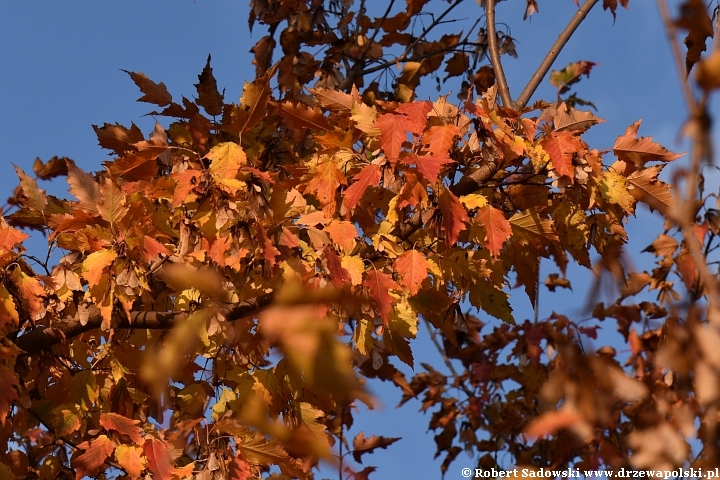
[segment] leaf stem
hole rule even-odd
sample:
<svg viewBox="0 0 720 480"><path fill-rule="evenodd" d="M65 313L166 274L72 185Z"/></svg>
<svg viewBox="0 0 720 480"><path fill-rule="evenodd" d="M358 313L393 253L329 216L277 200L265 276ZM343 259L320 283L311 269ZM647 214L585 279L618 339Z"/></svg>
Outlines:
<svg viewBox="0 0 720 480"><path fill-rule="evenodd" d="M535 72L532 76L516 101L516 108L520 109L525 107L532 96L565 45L578 27L599 0L587 0L577 11L568 24L558 37Z"/></svg>

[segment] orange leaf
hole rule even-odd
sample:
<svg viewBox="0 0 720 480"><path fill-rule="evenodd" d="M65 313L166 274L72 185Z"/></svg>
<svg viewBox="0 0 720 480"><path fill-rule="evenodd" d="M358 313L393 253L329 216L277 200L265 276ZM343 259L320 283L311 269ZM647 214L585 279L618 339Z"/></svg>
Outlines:
<svg viewBox="0 0 720 480"><path fill-rule="evenodd" d="M275 246L268 236L264 228L260 223L256 223L256 228L259 238L262 250L263 250L263 258L269 262L271 269L276 263L276 259L280 254L279 250Z"/></svg>
<svg viewBox="0 0 720 480"><path fill-rule="evenodd" d="M264 118L267 111L267 104L271 94L272 90L269 83L277 68L275 67L267 70L263 76L257 78L251 83L245 82L241 99L240 100L240 106L233 108L231 116L233 127L241 134L257 125Z"/></svg>
<svg viewBox="0 0 720 480"><path fill-rule="evenodd" d="M380 144L387 157L391 160L396 160L399 156L402 144L407 140L407 133L413 129L413 125L409 119L403 115L392 114L388 113L380 116L376 122L376 127L380 129Z"/></svg>
<svg viewBox="0 0 720 480"><path fill-rule="evenodd" d="M145 466L145 460L142 456L143 450L141 447L123 444L117 447L114 454L117 461L129 476L134 480L139 478Z"/></svg>
<svg viewBox="0 0 720 480"><path fill-rule="evenodd" d="M523 431L526 436L535 438L540 437L545 437L553 434L559 430L566 428L583 420L578 413L565 409L546 412L533 420Z"/></svg>
<svg viewBox="0 0 720 480"><path fill-rule="evenodd" d="M202 177L202 172L188 169L184 171L171 174L171 177L176 183L173 195L172 207L175 208L183 204L191 190L195 187L198 177Z"/></svg>
<svg viewBox="0 0 720 480"><path fill-rule="evenodd" d="M489 249L494 257L497 258L505 242L512 234L512 230L510 222L506 219L502 211L491 206L487 205L479 210L476 218L485 228L485 239L484 246Z"/></svg>
<svg viewBox="0 0 720 480"><path fill-rule="evenodd" d="M456 162L450 158L431 155L424 155L420 156L414 155L410 155L406 157L403 157L402 162L408 164L415 164L424 178L433 183L437 181L439 173L444 165Z"/></svg>
<svg viewBox="0 0 720 480"><path fill-rule="evenodd" d="M399 273L402 277L401 284L408 289L411 295L415 295L420 289L422 283L428 276L428 271L431 266L423 254L418 251L413 249L405 252L397 258L394 264L395 271Z"/></svg>
<svg viewBox="0 0 720 480"><path fill-rule="evenodd" d="M392 304L393 298L389 293L390 289L400 290L401 288L390 276L382 272L371 270L367 275L362 284L369 289L369 293L371 297L375 302L376 306L384 324L387 325Z"/></svg>
<svg viewBox="0 0 720 480"><path fill-rule="evenodd" d="M123 435L127 435L133 442L138 444L143 442L142 434L143 429L136 425L140 422L115 413L100 414L99 424L108 431L113 430Z"/></svg>
<svg viewBox="0 0 720 480"><path fill-rule="evenodd" d="M347 252L351 251L355 246L358 233L355 227L351 222L345 221L332 221L329 225L324 228L334 243Z"/></svg>
<svg viewBox="0 0 720 480"><path fill-rule="evenodd" d="M442 214L442 225L445 232L447 248L449 248L455 244L461 231L466 230L465 222L469 222L470 220L464 208L456 196L446 190L439 196L439 207Z"/></svg>
<svg viewBox="0 0 720 480"><path fill-rule="evenodd" d="M280 111L287 121L296 127L319 131L325 131L332 130L327 119L318 108L311 108L302 104L286 101L277 104Z"/></svg>
<svg viewBox="0 0 720 480"><path fill-rule="evenodd" d="M330 214L334 213L335 207L335 195L339 186L347 182L346 178L333 161L327 161L318 166L314 177L307 185L307 190L314 192L317 198L323 206L323 211L329 211Z"/></svg>
<svg viewBox="0 0 720 480"><path fill-rule="evenodd" d="M17 392L15 388L18 384L18 380L16 374L4 365L0 365L0 425L4 425L6 419L12 405L18 398Z"/></svg>
<svg viewBox="0 0 720 480"><path fill-rule="evenodd" d="M87 476L92 477L96 477L105 461L113 452L115 448L115 444L104 435L101 435L96 438L82 443L78 445L78 449L85 450L85 452L72 460L72 464L76 471L76 480L79 480Z"/></svg>
<svg viewBox="0 0 720 480"><path fill-rule="evenodd" d="M112 264L112 263L117 257L117 253L111 249L104 249L91 253L83 262L83 271L82 275L88 282L91 287L96 285L99 283L105 268Z"/></svg>
<svg viewBox="0 0 720 480"><path fill-rule="evenodd" d="M427 122L427 115L432 109L432 104L427 101L405 103L399 106L396 110L397 113L401 113L406 115L409 121L409 131L416 135L420 135L425 129Z"/></svg>
<svg viewBox="0 0 720 480"><path fill-rule="evenodd" d="M570 132L563 131L561 132L552 132L549 136L544 138L541 145L550 156L554 169L562 176L566 176L572 179L574 175L573 158L574 154L580 150L579 139Z"/></svg>
<svg viewBox="0 0 720 480"><path fill-rule="evenodd" d="M347 189L345 193L345 203L351 211L358 204L368 187L380 185L379 184L381 176L380 173L380 167L376 164L369 164L362 169L354 178L355 182L349 187Z"/></svg>
<svg viewBox="0 0 720 480"><path fill-rule="evenodd" d="M3 224L0 228L0 249L3 249L9 251L14 247L14 245L28 238L28 235L18 230L12 228L8 226L3 222Z"/></svg>
<svg viewBox="0 0 720 480"><path fill-rule="evenodd" d="M225 252L229 251L232 244L231 238L225 237L219 237L215 239L208 251L208 257L212 260L216 262L220 267L226 267L225 256Z"/></svg>
<svg viewBox="0 0 720 480"><path fill-rule="evenodd" d="M628 127L625 133L617 139L613 147L613 151L619 160L634 163L638 168L642 168L646 162L654 160L668 162L679 158L683 154L676 154L669 151L660 145L652 141L652 137L643 137L637 138L637 134L642 120L639 120Z"/></svg>
<svg viewBox="0 0 720 480"><path fill-rule="evenodd" d="M172 480L173 467L171 461L170 449L162 441L151 436L147 436L143 447L144 453L147 458L147 466L151 473L160 480Z"/></svg>
<svg viewBox="0 0 720 480"><path fill-rule="evenodd" d="M43 299L46 295L45 291L37 279L26 274L19 268L15 268L12 273L11 278L20 291L22 298L28 302L29 313L32 318L37 319L37 315L44 313L44 301Z"/></svg>
<svg viewBox="0 0 720 480"><path fill-rule="evenodd" d="M366 438L363 432L359 432L353 440L353 457L358 463L362 463L362 455L372 453L375 449L380 448L384 449L401 439L398 437L393 437L373 436Z"/></svg>
<svg viewBox="0 0 720 480"><path fill-rule="evenodd" d="M454 138L462 134L460 130L456 125L448 124L449 125L432 126L427 132L423 134L422 142L427 148L428 152L435 156L442 157L447 157L454 142Z"/></svg>
<svg viewBox="0 0 720 480"><path fill-rule="evenodd" d="M348 271L342 266L341 259L332 249L326 246L323 250L327 265L333 285L338 289L342 289L345 284L351 284L351 277Z"/></svg>
<svg viewBox="0 0 720 480"><path fill-rule="evenodd" d="M223 142L212 148L206 157L211 160L209 171L212 175L217 175L222 179L234 179L237 175L240 166L247 163L246 155L242 148L237 144L233 142Z"/></svg>
<svg viewBox="0 0 720 480"><path fill-rule="evenodd" d="M155 256L160 254L169 255L169 252L166 247L155 239L147 235L143 236L144 261L149 262Z"/></svg>
<svg viewBox="0 0 720 480"><path fill-rule="evenodd" d="M4 285L0 284L0 328L9 323L12 326L17 326L19 323L19 315L13 298Z"/></svg>

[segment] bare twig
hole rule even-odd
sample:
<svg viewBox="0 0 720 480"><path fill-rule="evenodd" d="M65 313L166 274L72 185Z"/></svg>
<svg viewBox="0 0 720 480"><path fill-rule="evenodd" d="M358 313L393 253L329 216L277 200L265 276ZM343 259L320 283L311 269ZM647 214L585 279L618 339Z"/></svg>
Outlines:
<svg viewBox="0 0 720 480"><path fill-rule="evenodd" d="M486 23L488 38L488 45L489 55L496 79L500 96L505 107L514 108L514 103L511 96L500 58L499 48L497 42L497 34L495 20L495 0L486 0Z"/></svg>
<svg viewBox="0 0 720 480"><path fill-rule="evenodd" d="M586 17L590 10L594 7L598 0L586 0L584 4L580 7L568 24L558 37L535 72L530 79L518 98L515 104L518 109L525 107L539 85L556 59L558 55L580 24Z"/></svg>
<svg viewBox="0 0 720 480"><path fill-rule="evenodd" d="M681 50L676 37L676 29L669 12L667 4L664 0L657 0L658 7L665 26L668 39L676 66L677 71L679 78L681 87L686 104L690 111L691 115L694 114L697 107L696 101L684 74L685 66Z"/></svg>

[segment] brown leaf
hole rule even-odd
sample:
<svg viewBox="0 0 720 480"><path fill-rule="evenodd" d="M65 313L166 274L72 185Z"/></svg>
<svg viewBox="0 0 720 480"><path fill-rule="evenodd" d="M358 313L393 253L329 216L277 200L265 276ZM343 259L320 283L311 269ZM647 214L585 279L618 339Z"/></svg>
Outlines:
<svg viewBox="0 0 720 480"><path fill-rule="evenodd" d="M562 429L567 428L577 423L582 421L582 418L577 412L565 408L558 410L551 410L534 419L531 423L526 426L523 432L526 436L533 438L546 437L551 435Z"/></svg>
<svg viewBox="0 0 720 480"><path fill-rule="evenodd" d="M15 373L4 365L0 365L0 425L4 425L13 403L18 399L17 391L15 388L19 383Z"/></svg>
<svg viewBox="0 0 720 480"><path fill-rule="evenodd" d="M138 425L139 421L131 419L115 413L101 413L99 422L102 427L108 431L113 430L123 435L127 435L134 443L138 444L143 443L143 439L142 435L143 429Z"/></svg>
<svg viewBox="0 0 720 480"><path fill-rule="evenodd" d="M69 192L79 200L80 207L90 213L98 213L98 205L102 200L99 184L95 180L92 175L84 172L74 165L74 163L68 162L67 164L68 172L67 181L70 186Z"/></svg>
<svg viewBox="0 0 720 480"><path fill-rule="evenodd" d="M626 131L622 136L618 137L612 149L619 160L633 163L638 168L644 167L645 163L649 161L659 161L668 162L679 158L683 154L676 154L669 151L660 145L652 141L652 137L636 137L642 120L639 120L628 127Z"/></svg>
<svg viewBox="0 0 720 480"><path fill-rule="evenodd" d="M199 77L199 83L195 84L198 94L197 105L202 106L209 115L213 116L217 116L222 113L224 102L224 91L222 95L218 90L216 81L214 77L210 66L211 56L208 55L207 63Z"/></svg>
<svg viewBox="0 0 720 480"><path fill-rule="evenodd" d="M72 464L76 471L76 480L79 480L87 476L92 477L96 477L105 461L114 452L115 444L104 435L101 435L96 438L82 443L77 448L86 452L72 459Z"/></svg>
<svg viewBox="0 0 720 480"><path fill-rule="evenodd" d="M555 131L579 131L583 132L592 126L606 121L597 117L591 111L581 111L573 109L568 110L567 105L563 102L558 108L554 117L553 118L553 122Z"/></svg>
<svg viewBox="0 0 720 480"><path fill-rule="evenodd" d="M48 180L58 176L67 175L67 162L72 161L64 157L59 157L55 156L46 162L43 162L37 157L33 164L33 170L39 179Z"/></svg>
<svg viewBox="0 0 720 480"><path fill-rule="evenodd" d="M144 95L136 101L151 103L163 107L161 106L169 105L172 101L172 97L168 92L166 86L162 82L158 84L149 79L144 73L136 73L125 70L121 70L129 74L132 79L140 89Z"/></svg>
<svg viewBox="0 0 720 480"><path fill-rule="evenodd" d="M390 445L401 439L400 437L390 437L376 436L374 435L368 438L365 438L364 433L360 431L353 440L353 457L358 463L362 463L362 455L371 453L378 448L386 449Z"/></svg>
<svg viewBox="0 0 720 480"><path fill-rule="evenodd" d="M263 75L256 78L251 83L245 82L239 106L234 106L231 115L233 128L240 134L258 125L265 116L267 111L267 105L271 95L272 91L269 83L277 68L277 65L268 70Z"/></svg>
<svg viewBox="0 0 720 480"><path fill-rule="evenodd" d="M688 34L684 40L687 49L686 56L686 75L689 75L692 68L700 59L702 54L706 49L706 45L707 39L714 36L712 21L708 14L708 10L703 0L686 0L680 7L680 16L675 22L677 27L687 30Z"/></svg>
<svg viewBox="0 0 720 480"><path fill-rule="evenodd" d="M614 19L616 18L616 12L618 1L626 10L628 7L629 0L603 0L603 9L606 10L610 9Z"/></svg>

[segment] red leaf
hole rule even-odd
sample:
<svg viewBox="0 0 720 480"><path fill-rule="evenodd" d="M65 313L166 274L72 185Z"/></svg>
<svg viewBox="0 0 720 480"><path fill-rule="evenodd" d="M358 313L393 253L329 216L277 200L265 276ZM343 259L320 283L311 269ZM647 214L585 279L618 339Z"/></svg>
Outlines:
<svg viewBox="0 0 720 480"><path fill-rule="evenodd" d="M380 144L387 157L391 160L396 160L399 156L402 144L407 140L407 133L414 128L412 123L408 118L403 115L392 114L388 113L380 116L376 122L376 127L380 129L381 133L380 138Z"/></svg>
<svg viewBox="0 0 720 480"><path fill-rule="evenodd" d="M136 425L140 422L115 413L100 414L99 424L108 431L113 430L123 435L127 435L134 443L142 443L143 439L142 435L143 429Z"/></svg>
<svg viewBox="0 0 720 480"><path fill-rule="evenodd" d="M229 463L228 468L228 472L230 480L248 480L254 478L254 476L250 470L247 462L238 456L235 456Z"/></svg>
<svg viewBox="0 0 720 480"><path fill-rule="evenodd" d="M351 284L351 277L348 271L342 266L340 257L330 248L326 246L324 250L324 254L330 274L331 280L334 286L339 289L342 289L345 284Z"/></svg>
<svg viewBox="0 0 720 480"><path fill-rule="evenodd" d="M105 461L113 452L115 448L115 444L104 435L101 435L92 440L84 442L78 445L78 449L86 450L85 452L72 460L72 464L76 471L76 480L79 480L87 476L92 477L96 477Z"/></svg>
<svg viewBox="0 0 720 480"><path fill-rule="evenodd" d="M489 205L487 205L479 210L476 218L485 228L485 241L484 246L489 249L496 259L506 240L511 236L512 232L511 224L505 217L502 211Z"/></svg>
<svg viewBox="0 0 720 480"><path fill-rule="evenodd" d="M390 276L382 272L372 270L367 275L366 279L363 281L363 285L369 289L369 293L371 297L375 302L384 325L387 325L393 298L389 293L390 289L400 290L401 288Z"/></svg>
<svg viewBox="0 0 720 480"><path fill-rule="evenodd" d="M465 223L470 221L470 220L464 208L456 196L446 190L439 196L439 207L442 214L442 225L445 232L447 248L449 248L455 244L458 238L460 232L466 228Z"/></svg>
<svg viewBox="0 0 720 480"><path fill-rule="evenodd" d="M439 174L443 166L448 164L456 162L450 158L430 155L423 155L421 156L413 155L402 158L403 163L410 164L415 164L424 178L431 182L435 183L438 179Z"/></svg>
<svg viewBox="0 0 720 480"><path fill-rule="evenodd" d="M406 115L410 123L409 129L413 134L418 135L422 134L427 123L427 115L432 109L432 104L427 101L422 101L420 102L406 103L397 108L396 112Z"/></svg>
<svg viewBox="0 0 720 480"><path fill-rule="evenodd" d="M462 133L458 127L452 124L447 125L433 126L423 135L422 140L423 145L427 146L427 150L435 156L442 157L447 157L454 142L454 138L457 136L461 136Z"/></svg>
<svg viewBox="0 0 720 480"><path fill-rule="evenodd" d="M10 227L6 225L2 225L0 228L0 248L8 251L12 249L14 245L30 237L26 234Z"/></svg>
<svg viewBox="0 0 720 480"><path fill-rule="evenodd" d="M542 145L551 158L554 169L562 176L566 176L572 178L574 177L573 156L580 148L579 139L570 132L561 131L563 132L552 132L550 136L545 138L542 142Z"/></svg>
<svg viewBox="0 0 720 480"><path fill-rule="evenodd" d="M376 164L369 164L362 169L359 173L354 176L354 183L345 191L345 203L349 209L353 209L358 204L368 187L380 185L379 184L381 176L380 173L380 167Z"/></svg>
<svg viewBox="0 0 720 480"><path fill-rule="evenodd" d="M145 235L143 238L144 258L145 261L148 262L155 256L160 254L169 255L169 252L166 247L155 239L149 236Z"/></svg>
<svg viewBox="0 0 720 480"><path fill-rule="evenodd" d="M173 468L169 448L161 441L151 436L147 436L144 445L144 453L147 459L147 467L154 476L161 480L172 480L172 476Z"/></svg>
<svg viewBox="0 0 720 480"><path fill-rule="evenodd" d="M428 271L431 266L423 254L416 250L408 250L395 260L394 266L395 270L403 277L400 283L408 289L411 295L415 295L420 289L422 283L428 276Z"/></svg>

